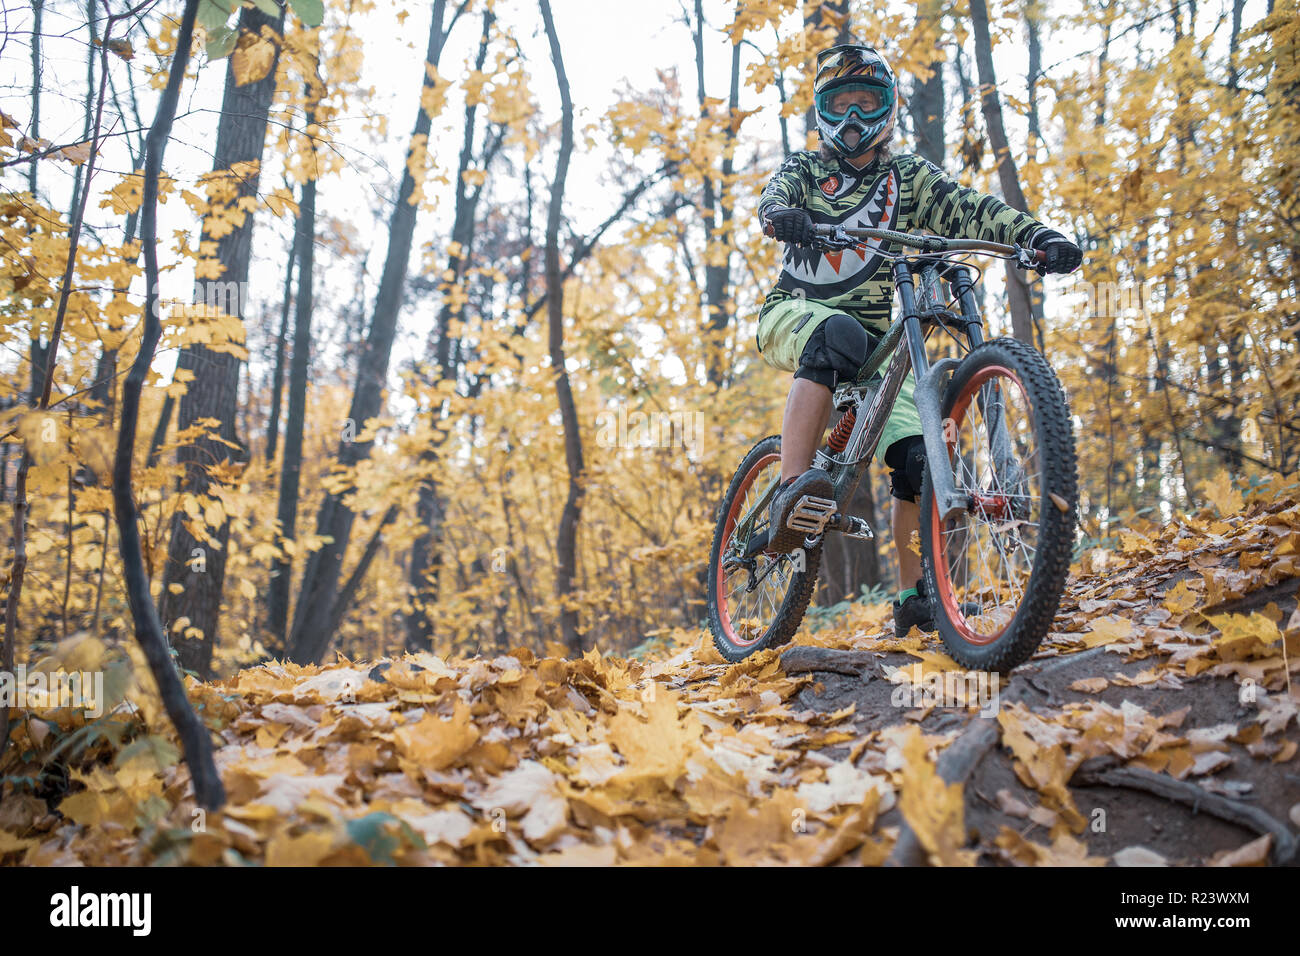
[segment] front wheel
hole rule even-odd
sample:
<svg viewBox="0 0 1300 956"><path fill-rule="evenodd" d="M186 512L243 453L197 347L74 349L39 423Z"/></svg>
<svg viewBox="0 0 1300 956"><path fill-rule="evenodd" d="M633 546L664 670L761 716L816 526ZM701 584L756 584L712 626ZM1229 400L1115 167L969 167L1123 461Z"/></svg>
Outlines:
<svg viewBox="0 0 1300 956"><path fill-rule="evenodd" d="M1007 672L1030 658L1050 628L1063 591L1073 548L1077 511L1077 482L1075 448L1067 404L1057 377L1040 353L1018 340L1002 338L983 343L968 354L954 372L943 399L944 436L953 466L956 491L967 500L967 511L943 523L927 474L923 481L920 503L920 535L926 588L935 604L935 624L951 657L967 669Z"/></svg>
<svg viewBox="0 0 1300 956"><path fill-rule="evenodd" d="M741 461L719 506L708 569L707 600L709 627L719 653L729 662L737 662L760 650L786 644L797 630L815 589L822 546L797 548L792 554L774 554L760 547L767 539L770 503L781 471L780 436L770 436L760 441Z"/></svg>

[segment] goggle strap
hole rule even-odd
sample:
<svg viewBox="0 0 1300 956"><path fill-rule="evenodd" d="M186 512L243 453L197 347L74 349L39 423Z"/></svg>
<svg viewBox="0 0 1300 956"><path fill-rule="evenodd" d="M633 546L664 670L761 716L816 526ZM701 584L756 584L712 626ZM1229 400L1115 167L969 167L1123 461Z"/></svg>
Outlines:
<svg viewBox="0 0 1300 956"><path fill-rule="evenodd" d="M816 64L819 66L827 59L836 54L852 51L860 53L865 52L869 52L878 56L878 52L873 48L864 46L859 44L840 44L822 51L817 55Z"/></svg>

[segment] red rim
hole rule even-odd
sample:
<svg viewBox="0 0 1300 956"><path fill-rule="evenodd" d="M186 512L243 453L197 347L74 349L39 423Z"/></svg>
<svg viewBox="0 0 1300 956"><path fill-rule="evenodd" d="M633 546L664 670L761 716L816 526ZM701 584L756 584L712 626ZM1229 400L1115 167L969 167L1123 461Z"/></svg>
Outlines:
<svg viewBox="0 0 1300 956"><path fill-rule="evenodd" d="M998 640L1007 630L1015 618L1015 614L996 633L984 634L973 630L968 624L952 587L946 549L942 542L937 500L932 494L931 537L931 550L934 560L938 597L949 619L963 640L975 646L985 646ZM992 365L979 369L964 388L948 417L958 426L964 421L966 411L977 389L990 378L1001 374L1013 381L1027 401L1023 384L1014 372L1001 365ZM955 440L947 443L950 461L957 443ZM957 434L960 429L954 428L952 433Z"/></svg>
<svg viewBox="0 0 1300 956"><path fill-rule="evenodd" d="M735 495L725 523L718 554L718 565L716 575L715 590L719 613L719 619L725 634L732 643L740 647L749 646L760 641L762 634L750 640L739 639L734 631L724 591L724 557L737 521L742 503L755 478L766 466L775 461L780 461L780 454L772 453L761 458L751 469L742 482Z"/></svg>

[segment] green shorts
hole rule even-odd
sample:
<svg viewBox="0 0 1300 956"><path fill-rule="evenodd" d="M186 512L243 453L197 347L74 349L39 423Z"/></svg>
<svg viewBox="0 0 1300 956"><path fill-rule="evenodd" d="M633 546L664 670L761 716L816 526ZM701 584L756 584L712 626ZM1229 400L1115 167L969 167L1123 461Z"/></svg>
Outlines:
<svg viewBox="0 0 1300 956"><path fill-rule="evenodd" d="M760 312L757 336L757 344L761 355L768 364L778 369L793 373L798 369L799 359L812 333L833 314L847 314L842 310L814 300L795 298L772 303ZM886 450L896 441L922 432L919 416L914 403L914 378L910 371L904 381L875 453L875 460L883 464ZM870 334L878 338L884 332L863 324Z"/></svg>

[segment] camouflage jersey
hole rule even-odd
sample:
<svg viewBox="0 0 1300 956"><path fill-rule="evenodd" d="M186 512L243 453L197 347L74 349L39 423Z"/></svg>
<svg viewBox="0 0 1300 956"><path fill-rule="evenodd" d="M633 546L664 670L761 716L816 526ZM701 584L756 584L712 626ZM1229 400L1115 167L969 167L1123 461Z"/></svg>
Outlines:
<svg viewBox="0 0 1300 956"><path fill-rule="evenodd" d="M814 222L910 231L924 230L946 237L1024 244L1042 224L997 199L958 184L932 163L912 154L897 154L858 170L837 159L822 160L814 150L794 153L765 186L758 205L761 220L775 207L785 206L806 209ZM880 255L880 241L871 240L863 251L821 252L786 244L779 281L766 298L764 310L796 297L817 301L846 312L878 330L888 326L894 289L888 261Z"/></svg>

